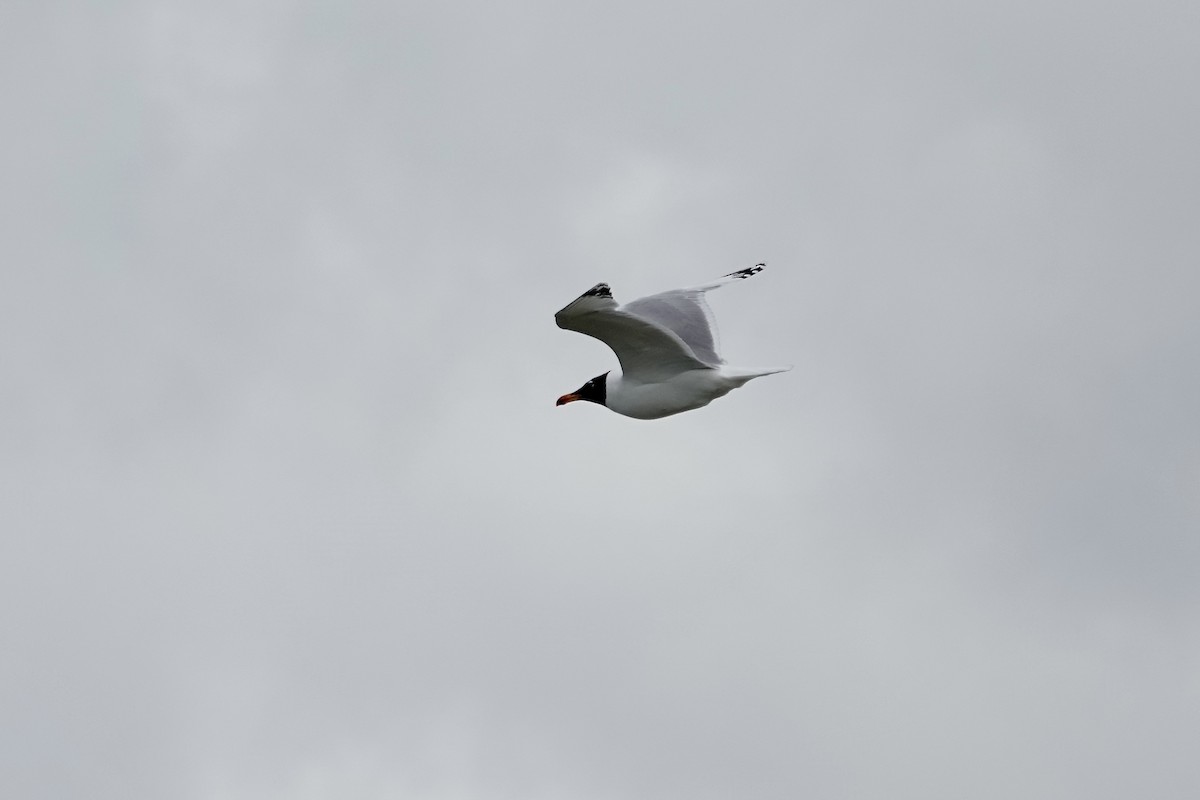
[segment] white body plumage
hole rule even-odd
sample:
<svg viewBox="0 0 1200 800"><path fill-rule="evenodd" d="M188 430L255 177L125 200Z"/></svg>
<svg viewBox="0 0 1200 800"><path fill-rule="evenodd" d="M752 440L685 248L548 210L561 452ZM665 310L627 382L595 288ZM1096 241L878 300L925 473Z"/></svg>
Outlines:
<svg viewBox="0 0 1200 800"><path fill-rule="evenodd" d="M766 369L761 371L733 369L723 366L717 368L695 369L679 373L664 380L647 383L628 379L616 369L608 374L605 405L617 413L637 419L656 419L699 408L743 385L752 378L783 371L789 368Z"/></svg>

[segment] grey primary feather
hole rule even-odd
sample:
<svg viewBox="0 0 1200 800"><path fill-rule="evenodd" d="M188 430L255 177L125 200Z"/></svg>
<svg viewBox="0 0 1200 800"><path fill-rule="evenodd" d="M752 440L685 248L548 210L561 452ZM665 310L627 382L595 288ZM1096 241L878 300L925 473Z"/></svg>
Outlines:
<svg viewBox="0 0 1200 800"><path fill-rule="evenodd" d="M719 355L715 321L701 291L691 290L672 290L633 301L625 305L622 310L674 332L699 360L710 366L718 366L724 362Z"/></svg>

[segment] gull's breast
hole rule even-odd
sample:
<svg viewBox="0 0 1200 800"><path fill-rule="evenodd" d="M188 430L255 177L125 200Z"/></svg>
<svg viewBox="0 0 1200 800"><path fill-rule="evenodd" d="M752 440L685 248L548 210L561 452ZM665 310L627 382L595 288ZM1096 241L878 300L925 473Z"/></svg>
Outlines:
<svg viewBox="0 0 1200 800"><path fill-rule="evenodd" d="M611 379L605 403L610 409L623 415L639 419L656 419L702 407L732 390L737 384L722 376L718 370L708 368L685 371L662 381L644 383L630 380L623 376L613 384Z"/></svg>

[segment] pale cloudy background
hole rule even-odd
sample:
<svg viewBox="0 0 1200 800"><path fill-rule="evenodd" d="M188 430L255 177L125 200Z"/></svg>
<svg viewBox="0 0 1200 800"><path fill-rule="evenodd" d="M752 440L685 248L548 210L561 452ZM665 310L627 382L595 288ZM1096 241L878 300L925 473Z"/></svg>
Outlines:
<svg viewBox="0 0 1200 800"><path fill-rule="evenodd" d="M0 291L0 792L5 798L446 800L1195 798L1200 790L1200 99L1200 5L1185 2L789 3L9 2L1 8ZM713 296L731 361L796 364L697 412L649 424L553 399L615 363L601 344L554 328L552 312L601 279L625 299L710 278L765 259L766 273Z"/></svg>

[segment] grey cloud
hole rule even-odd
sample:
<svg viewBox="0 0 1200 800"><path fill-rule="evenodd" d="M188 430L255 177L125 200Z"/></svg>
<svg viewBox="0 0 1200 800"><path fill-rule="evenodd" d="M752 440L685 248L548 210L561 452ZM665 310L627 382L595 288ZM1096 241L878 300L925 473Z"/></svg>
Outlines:
<svg viewBox="0 0 1200 800"><path fill-rule="evenodd" d="M263 3L16 4L4 11L1 90L12 126L0 163L5 230L0 278L0 511L0 615L6 635L0 695L0 788L10 797L581 797L1190 797L1200 778L1188 745L1200 714L1196 620L1200 463L1195 200L1197 109L1184 101L1198 64L1186 14L1165 3L1101 10L1064 2L1008 5L471 5ZM697 281L766 259L768 271L712 297L730 357L797 367L693 413L647 425L593 407L554 409L553 398L613 364L604 347L553 327L553 310L601 279L624 299Z"/></svg>

